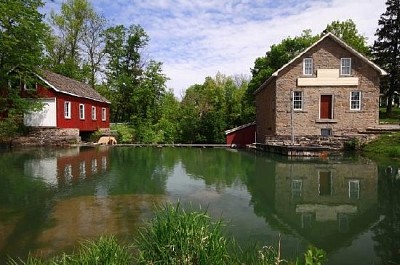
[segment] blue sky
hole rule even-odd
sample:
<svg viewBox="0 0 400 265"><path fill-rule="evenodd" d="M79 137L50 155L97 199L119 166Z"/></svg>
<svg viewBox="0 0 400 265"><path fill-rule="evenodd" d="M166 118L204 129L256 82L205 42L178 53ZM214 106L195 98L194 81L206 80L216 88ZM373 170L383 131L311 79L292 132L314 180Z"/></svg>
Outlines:
<svg viewBox="0 0 400 265"><path fill-rule="evenodd" d="M380 16L386 9L385 0L241 0L99 0L89 0L97 12L104 15L109 21L110 25L122 24L128 26L134 24L140 24L150 37L150 42L145 52L146 58L152 59L163 62L163 71L170 79L167 84L169 88L173 89L176 96L181 98L186 88L197 83L203 83L206 76L214 76L218 71L227 75L243 74L250 75L250 68L254 66L254 60L258 57L263 56L272 44L278 43L284 38L298 36L305 29L311 29L313 33L320 33L331 21L351 19L355 22L360 33L367 37L371 45L375 39L374 34L377 28L377 23ZM46 1L44 12L49 13L52 9L58 12L61 6L62 0Z"/></svg>

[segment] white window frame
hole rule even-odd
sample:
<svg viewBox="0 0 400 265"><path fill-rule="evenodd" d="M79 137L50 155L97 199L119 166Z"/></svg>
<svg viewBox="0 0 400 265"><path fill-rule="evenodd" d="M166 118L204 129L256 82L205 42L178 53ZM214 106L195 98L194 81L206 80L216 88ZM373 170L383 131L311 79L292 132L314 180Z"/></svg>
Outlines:
<svg viewBox="0 0 400 265"><path fill-rule="evenodd" d="M298 111L303 109L303 92L301 91L293 91L292 95L293 105L293 110ZM300 106L298 105L299 103L300 105Z"/></svg>
<svg viewBox="0 0 400 265"><path fill-rule="evenodd" d="M97 110L95 106L92 106L92 120L97 120L97 116L96 112Z"/></svg>
<svg viewBox="0 0 400 265"><path fill-rule="evenodd" d="M71 107L72 105L70 101L65 101L64 104L64 118L67 119L71 119Z"/></svg>
<svg viewBox="0 0 400 265"><path fill-rule="evenodd" d="M83 104L79 104L79 116L80 120L85 120L85 105Z"/></svg>
<svg viewBox="0 0 400 265"><path fill-rule="evenodd" d="M352 75L351 74L351 58L341 58L341 75L346 76Z"/></svg>
<svg viewBox="0 0 400 265"><path fill-rule="evenodd" d="M313 75L313 59L311 58L304 58L303 61L303 75L309 76Z"/></svg>
<svg viewBox="0 0 400 265"><path fill-rule="evenodd" d="M361 91L351 91L350 94L350 110L358 111L361 110ZM358 98L353 97L353 93L357 93L358 94Z"/></svg>
<svg viewBox="0 0 400 265"><path fill-rule="evenodd" d="M102 121L106 121L106 108L102 108Z"/></svg>
<svg viewBox="0 0 400 265"><path fill-rule="evenodd" d="M352 199L359 199L360 193L360 181L358 180L349 180L348 182L349 198Z"/></svg>

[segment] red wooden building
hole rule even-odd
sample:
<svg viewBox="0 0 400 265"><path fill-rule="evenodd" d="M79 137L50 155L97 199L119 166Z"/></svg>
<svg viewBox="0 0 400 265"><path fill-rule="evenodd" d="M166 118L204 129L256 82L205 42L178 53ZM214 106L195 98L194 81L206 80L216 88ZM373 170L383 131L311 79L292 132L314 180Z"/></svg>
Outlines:
<svg viewBox="0 0 400 265"><path fill-rule="evenodd" d="M226 139L226 144L229 145L239 147L244 147L249 144L255 143L256 141L256 123L254 122L252 123L246 124L229 130L225 131Z"/></svg>
<svg viewBox="0 0 400 265"><path fill-rule="evenodd" d="M110 102L91 87L86 84L58 74L44 70L37 76L39 80L35 87L39 99L44 105L42 110L26 114L24 118L24 122L26 126L37 127L50 127L63 129L68 128L78 129L81 132L92 132L101 129L105 129L109 128L110 122ZM29 89L25 89L25 95L29 95Z"/></svg>

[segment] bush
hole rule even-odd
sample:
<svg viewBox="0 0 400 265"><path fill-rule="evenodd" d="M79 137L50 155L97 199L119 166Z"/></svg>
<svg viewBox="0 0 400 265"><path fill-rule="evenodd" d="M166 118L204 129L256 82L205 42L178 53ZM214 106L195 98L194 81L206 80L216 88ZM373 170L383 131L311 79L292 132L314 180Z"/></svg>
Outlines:
<svg viewBox="0 0 400 265"><path fill-rule="evenodd" d="M135 129L131 126L128 124L114 124L111 126L111 130L115 130L117 132L118 138L118 143L132 143L134 142L135 134Z"/></svg>

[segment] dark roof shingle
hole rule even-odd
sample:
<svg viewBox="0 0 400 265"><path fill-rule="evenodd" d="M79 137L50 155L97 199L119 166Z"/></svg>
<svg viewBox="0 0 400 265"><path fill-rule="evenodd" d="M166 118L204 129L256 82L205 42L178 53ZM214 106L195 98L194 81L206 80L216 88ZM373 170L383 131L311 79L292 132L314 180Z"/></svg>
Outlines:
<svg viewBox="0 0 400 265"><path fill-rule="evenodd" d="M90 99L97 101L103 102L110 103L106 98L101 95L89 85L84 83L64 76L53 72L48 70L42 70L38 76L45 82L58 92L64 93L79 97Z"/></svg>

